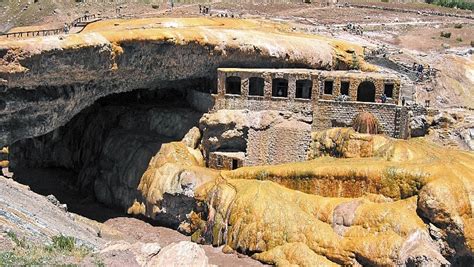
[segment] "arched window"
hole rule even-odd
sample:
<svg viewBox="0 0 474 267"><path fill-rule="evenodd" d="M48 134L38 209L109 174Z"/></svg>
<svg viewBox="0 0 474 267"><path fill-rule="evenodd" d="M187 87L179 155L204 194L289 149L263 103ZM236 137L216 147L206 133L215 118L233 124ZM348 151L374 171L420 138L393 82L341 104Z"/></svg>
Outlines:
<svg viewBox="0 0 474 267"><path fill-rule="evenodd" d="M236 76L231 76L226 78L226 94L235 94L240 95L241 93L241 78Z"/></svg>
<svg viewBox="0 0 474 267"><path fill-rule="evenodd" d="M364 81L358 86L357 97L357 101L366 102L375 102L375 85L370 81Z"/></svg>
<svg viewBox="0 0 474 267"><path fill-rule="evenodd" d="M263 96L264 94L264 79L259 77L253 77L249 78L249 95L254 96Z"/></svg>
<svg viewBox="0 0 474 267"><path fill-rule="evenodd" d="M288 95L288 80L281 78L276 78L272 80L272 96L275 97L287 97Z"/></svg>

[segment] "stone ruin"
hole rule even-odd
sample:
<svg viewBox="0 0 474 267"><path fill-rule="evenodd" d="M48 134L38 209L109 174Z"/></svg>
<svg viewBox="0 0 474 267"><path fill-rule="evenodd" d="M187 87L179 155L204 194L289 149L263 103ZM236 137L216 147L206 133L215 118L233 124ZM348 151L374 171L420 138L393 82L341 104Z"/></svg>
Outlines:
<svg viewBox="0 0 474 267"><path fill-rule="evenodd" d="M258 112L271 110L290 113L296 120L288 121L263 129L249 129L246 145L239 151L227 148L215 150L211 147L205 147L209 167L220 169L222 168L233 169L242 166L248 166L270 164L277 164L307 160L312 131L324 130L334 127L350 127L355 116L362 112L369 112L377 118L384 133L392 137L404 139L408 138L408 112L406 107L400 105L400 78L393 74L379 73L365 73L354 71L327 71L308 69L263 69L241 68L220 68L218 71L217 94L212 94L216 104L211 108L211 113L221 110L248 110L252 112ZM382 103L383 94L386 98Z"/></svg>

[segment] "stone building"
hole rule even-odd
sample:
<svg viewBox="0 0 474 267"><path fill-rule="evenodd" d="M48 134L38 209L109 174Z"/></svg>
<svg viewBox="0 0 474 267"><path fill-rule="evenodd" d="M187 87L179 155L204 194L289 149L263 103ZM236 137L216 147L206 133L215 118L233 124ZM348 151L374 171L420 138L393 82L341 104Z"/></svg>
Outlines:
<svg viewBox="0 0 474 267"><path fill-rule="evenodd" d="M217 91L213 110L225 109L230 110L247 110L254 111L273 110L291 112L302 119L298 122L289 123L263 131L249 131L246 151L233 151L228 155L223 151L214 151L209 154L208 162L211 167L232 169L241 166L284 163L294 161L301 161L307 159L307 150L311 141L311 131L327 129L333 127L350 127L353 119L358 113L365 111L374 114L377 118L384 133L395 138L408 138L408 120L407 109L399 105L400 87L400 78L396 75L384 73L351 71L327 71L308 69L264 69L220 68L218 72ZM217 158L221 158L222 166L216 166ZM303 126L301 121L308 123L308 127ZM234 157L236 152L241 152L238 157ZM227 159L230 163L224 164Z"/></svg>

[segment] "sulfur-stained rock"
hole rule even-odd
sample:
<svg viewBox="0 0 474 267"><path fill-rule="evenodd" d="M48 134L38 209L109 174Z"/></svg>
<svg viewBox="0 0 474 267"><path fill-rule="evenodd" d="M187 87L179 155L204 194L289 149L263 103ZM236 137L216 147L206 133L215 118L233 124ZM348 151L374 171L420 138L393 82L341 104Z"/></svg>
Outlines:
<svg viewBox="0 0 474 267"><path fill-rule="evenodd" d="M325 155L337 157L351 158L366 157L371 157L375 155L376 151L390 143L390 140L380 135L374 135L357 133L355 130L348 128L334 128L326 131L316 132L312 132L312 150L309 156L311 158L316 158Z"/></svg>
<svg viewBox="0 0 474 267"><path fill-rule="evenodd" d="M61 36L44 36L19 40L4 39L0 41L0 125L7 125L0 132L0 146L8 145L20 140L45 134L65 124L81 111L104 96L145 88L162 91L177 87L177 80L184 86L197 79L214 80L217 74L216 69L221 66L240 67L303 67L319 69L348 69L355 55L361 69L367 71L376 69L362 59L363 47L322 36L293 32L287 25L253 20L202 18L154 18L127 20L105 20L88 25L81 33Z"/></svg>
<svg viewBox="0 0 474 267"><path fill-rule="evenodd" d="M138 186L139 195L132 204L128 205L128 212L134 214L142 214L156 220L160 221L164 224L177 228L182 222L187 220L187 215L196 208L196 203L193 197L195 189L203 184L213 180L218 174L212 170L200 167L201 162L193 156L188 147L182 142L172 142L174 143L163 144L158 154L153 157L150 162L147 170L143 175Z"/></svg>
<svg viewBox="0 0 474 267"><path fill-rule="evenodd" d="M196 127L192 127L184 137L182 141L183 142L190 148L192 149L196 149L199 143L201 138L201 134L198 128Z"/></svg>
<svg viewBox="0 0 474 267"><path fill-rule="evenodd" d="M265 252L254 254L253 258L271 264L278 266L294 266L292 265L301 266L340 266L324 257L317 254L312 250L304 243L298 242L295 243L288 243L282 246L277 247Z"/></svg>

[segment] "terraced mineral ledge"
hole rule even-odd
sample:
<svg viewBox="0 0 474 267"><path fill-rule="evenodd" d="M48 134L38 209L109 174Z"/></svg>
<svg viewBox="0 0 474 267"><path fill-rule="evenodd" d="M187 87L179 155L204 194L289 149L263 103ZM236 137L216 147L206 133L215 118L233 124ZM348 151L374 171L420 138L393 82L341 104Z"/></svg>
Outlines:
<svg viewBox="0 0 474 267"><path fill-rule="evenodd" d="M315 266L467 265L474 258L474 153L440 147L421 138L408 138L408 107L400 103L400 77L386 73L363 61L363 47L335 39L296 32L288 25L254 20L207 18L154 18L126 20L122 19L100 21L89 25L79 34L0 41L0 148L0 166L19 173L35 168L62 168L73 172L72 187L106 205L185 233L196 243L222 246L225 253L239 252L265 264ZM16 225L14 220L53 209L50 204L43 204L48 209L32 212L13 208L8 204L15 194L5 194L0 200L0 206L15 216L0 216L0 226L33 231L43 239L49 238L54 231L43 233L41 220ZM183 247L202 254L196 244L166 246L153 260L139 258L142 265L168 262ZM90 237L92 221L74 233L80 237ZM75 221L61 212L64 218L57 228L68 228ZM28 205L26 199L48 202L30 195L22 194L22 207ZM374 101L387 92L391 93L388 100L378 104ZM102 239L93 236L94 245L103 248ZM160 250L159 246L148 246L152 254ZM9 185L10 190L20 190L18 185Z"/></svg>

